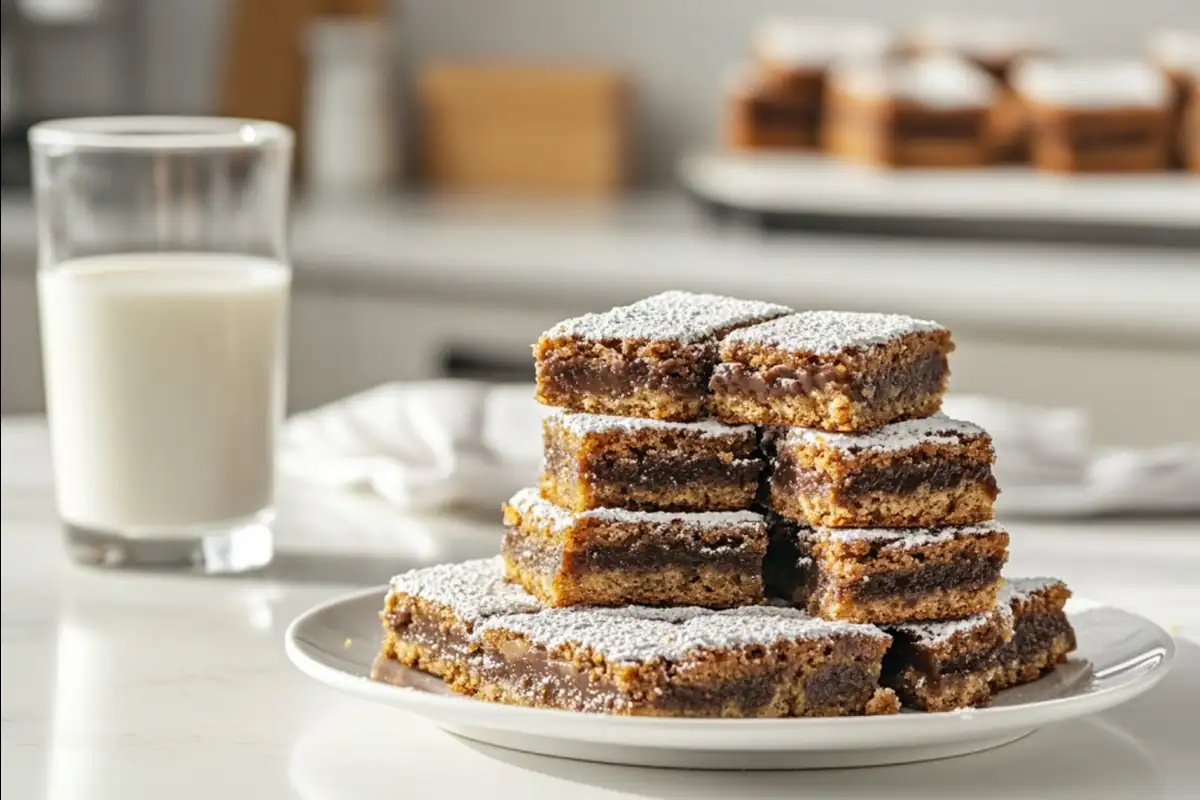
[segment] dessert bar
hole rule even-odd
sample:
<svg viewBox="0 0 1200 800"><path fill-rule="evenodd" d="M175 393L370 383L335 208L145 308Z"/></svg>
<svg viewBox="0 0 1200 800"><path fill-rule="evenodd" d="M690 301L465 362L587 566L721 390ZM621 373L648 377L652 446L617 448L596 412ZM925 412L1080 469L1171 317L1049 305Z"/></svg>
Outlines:
<svg viewBox="0 0 1200 800"><path fill-rule="evenodd" d="M947 56L930 56L897 63L880 62L849 65L834 71L829 80L828 113L824 136L827 149L835 155L852 160L895 167L973 167L988 164L993 156L992 116L1000 96L995 79L969 61Z"/></svg>
<svg viewBox="0 0 1200 800"><path fill-rule="evenodd" d="M724 511L748 508L754 501L764 463L758 452L757 432L752 425L732 426L712 420L685 423L560 411L543 418L544 469L541 479L541 495L566 510L581 511L607 507L643 510L686 511Z"/></svg>
<svg viewBox="0 0 1200 800"><path fill-rule="evenodd" d="M817 147L821 107L819 82L814 80L812 89L795 89L755 73L739 72L729 81L726 94L727 107L725 129L727 143L734 149L752 150L767 149L813 149Z"/></svg>
<svg viewBox="0 0 1200 800"><path fill-rule="evenodd" d="M709 512L649 512L606 508L570 513L541 497L534 488L518 492L503 508L507 530L502 546L507 576L550 606L635 604L722 607L759 603L763 600L762 565L767 543L765 519L751 511Z"/></svg>
<svg viewBox="0 0 1200 800"><path fill-rule="evenodd" d="M1048 54L1052 48L1044 30L1018 20L982 18L976 15L968 17L944 17L928 20L918 26L910 39L912 50L923 55L952 55L966 59L995 78L999 84L999 96L992 111L990 145L992 160L1002 162L1027 162L1029 158L1029 126L1024 104L1008 87L1009 76L1018 63L1033 56Z"/></svg>
<svg viewBox="0 0 1200 800"><path fill-rule="evenodd" d="M885 626L894 641L885 658L881 681L896 691L904 706L929 711L942 711L988 704L996 691L1037 680L1075 648L1075 634L1063 609L1071 593L1061 580L1050 578L1020 578L1006 580L993 611L958 620Z"/></svg>
<svg viewBox="0 0 1200 800"><path fill-rule="evenodd" d="M695 420L701 416L706 388L717 354L717 340L730 331L790 313L790 309L778 305L711 295L671 291L602 313L586 315L561 322L542 335L534 348L536 364L536 397L541 403L579 411L681 421Z"/></svg>
<svg viewBox="0 0 1200 800"><path fill-rule="evenodd" d="M1185 165L1190 171L1200 173L1200 68L1197 68L1194 85L1191 92L1180 133L1181 142L1180 146Z"/></svg>
<svg viewBox="0 0 1200 800"><path fill-rule="evenodd" d="M1167 165L1172 131L1171 87L1161 71L1142 62L1063 62L1031 61L1015 69L1012 85L1028 106L1033 131L1031 147L1036 167L1054 171L1147 171L1163 169Z"/></svg>
<svg viewBox="0 0 1200 800"><path fill-rule="evenodd" d="M921 22L909 37L911 48L921 54L955 55L969 60L1001 81L1005 81L1017 63L1032 56L1046 54L1050 49L1046 33L1033 25L1016 20L995 18L943 16Z"/></svg>
<svg viewBox="0 0 1200 800"><path fill-rule="evenodd" d="M991 682L1000 668L1000 657L1014 637L1014 617L1008 603L1000 600L991 611L957 620L922 623L908 623L886 627L894 642L885 657L881 681L895 690L905 707L934 712L987 705L992 695Z"/></svg>
<svg viewBox="0 0 1200 800"><path fill-rule="evenodd" d="M1187 166L1189 162L1189 149L1188 110L1190 98L1200 86L1200 31L1173 30L1158 31L1151 39L1149 48L1151 61L1160 68L1170 83L1172 94L1171 109L1175 134L1172 138L1174 166ZM1200 148L1200 140L1194 145Z"/></svg>
<svg viewBox="0 0 1200 800"><path fill-rule="evenodd" d="M712 375L709 401L712 414L726 422L809 427L835 431L862 431L902 419L927 416L939 410L949 372L948 355L954 348L949 331L937 323L899 315L825 311L799 313L735 331L721 340L720 361Z"/></svg>
<svg viewBox="0 0 1200 800"><path fill-rule="evenodd" d="M755 35L752 48L758 72L753 77L738 79L730 95L729 129L731 144L744 147L789 147L801 149L819 148L828 70L831 65L842 60L876 59L885 56L893 44L892 35L883 28L864 24L792 19L773 19L763 24Z"/></svg>
<svg viewBox="0 0 1200 800"><path fill-rule="evenodd" d="M441 674L456 691L494 702L591 712L630 715L730 717L833 716L896 712L900 706L892 690L877 687L881 661L891 638L873 626L824 622L791 608L756 606L717 612L699 608L579 608L533 611L521 606L535 601L516 587L498 589L502 569L496 559L417 570L394 578L386 601L384 647L375 674L383 679L395 663Z"/></svg>
<svg viewBox="0 0 1200 800"><path fill-rule="evenodd" d="M505 582L502 558L496 557L416 569L392 578L381 616L383 627L383 646L373 677L386 676L389 661L416 668L440 677L457 691L470 691L476 678L467 668L468 662L479 655L478 626L489 617L541 611L544 605L518 586Z"/></svg>
<svg viewBox="0 0 1200 800"><path fill-rule="evenodd" d="M772 542L794 537L796 558L811 558L811 563L795 574L806 579L806 587L785 584L773 588L786 598L805 599L809 613L829 619L881 624L966 617L993 609L1001 583L1001 570L1007 558L1008 534L994 522L914 528L845 528L809 527L781 518L773 520ZM792 557L777 543L770 555ZM765 569L776 579L778 569L770 564Z"/></svg>
<svg viewBox="0 0 1200 800"><path fill-rule="evenodd" d="M928 418L895 422L862 434L832 433L810 428L781 428L771 437L772 473L769 481L770 505L778 514L814 525L834 527L899 527L973 523L991 519L998 488L991 471L995 455L990 437L982 428L971 423L954 420L939 413Z"/></svg>
<svg viewBox="0 0 1200 800"><path fill-rule="evenodd" d="M992 688L997 691L1036 680L1065 659L1076 646L1075 633L1065 612L1065 605L1072 593L1065 583L1055 578L1038 577L1009 579L1000 592L1000 600L1009 604L1014 617L1014 636L998 656L999 666L992 680Z"/></svg>

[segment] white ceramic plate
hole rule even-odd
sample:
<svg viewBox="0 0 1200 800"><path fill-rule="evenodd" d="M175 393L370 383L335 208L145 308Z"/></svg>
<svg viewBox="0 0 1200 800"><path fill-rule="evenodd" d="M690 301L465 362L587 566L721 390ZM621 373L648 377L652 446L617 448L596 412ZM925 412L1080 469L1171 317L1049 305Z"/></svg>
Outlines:
<svg viewBox="0 0 1200 800"><path fill-rule="evenodd" d="M620 764L721 769L821 768L906 763L976 752L1017 740L1043 725L1095 713L1128 701L1153 687L1167 672L1176 652L1171 637L1158 626L1132 613L1074 598L1067 607L1080 644L1071 660L1037 682L1000 693L989 708L937 714L915 713L876 717L777 719L676 719L620 717L508 706L483 702L449 693L437 679L402 667L394 678L407 686L386 684L369 678L380 640L379 617L385 586L326 602L298 617L285 632L287 657L305 674L340 691L420 715L446 731L476 741L539 754Z"/></svg>
<svg viewBox="0 0 1200 800"><path fill-rule="evenodd" d="M1056 175L1021 167L953 170L887 170L846 163L818 155L762 153L748 154L715 152L690 154L680 164L680 177L686 187L701 198L747 211L838 214L854 217L908 217L991 221L999 218L1017 221L1141 225L1187 231L1200 226L1200 180L1186 173L1106 174Z"/></svg>

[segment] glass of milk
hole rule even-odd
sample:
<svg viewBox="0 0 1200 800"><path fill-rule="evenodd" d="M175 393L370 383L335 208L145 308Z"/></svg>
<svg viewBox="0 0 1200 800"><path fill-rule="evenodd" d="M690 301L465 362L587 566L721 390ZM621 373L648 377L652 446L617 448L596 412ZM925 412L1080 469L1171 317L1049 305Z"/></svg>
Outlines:
<svg viewBox="0 0 1200 800"><path fill-rule="evenodd" d="M247 120L173 117L117 117L46 122L30 129L39 242L39 294L43 358L59 508L69 552L76 561L98 565L179 568L214 574L259 568L271 561L274 481L273 451L284 408L287 317L291 274L286 245L293 135L285 125Z"/></svg>

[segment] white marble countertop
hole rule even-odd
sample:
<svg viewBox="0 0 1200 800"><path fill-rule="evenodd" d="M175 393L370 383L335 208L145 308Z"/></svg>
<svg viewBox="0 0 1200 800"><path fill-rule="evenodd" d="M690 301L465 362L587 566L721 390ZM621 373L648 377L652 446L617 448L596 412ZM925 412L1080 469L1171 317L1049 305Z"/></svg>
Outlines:
<svg viewBox="0 0 1200 800"><path fill-rule="evenodd" d="M1118 604L1156 620L1178 636L1180 655L1173 671L1158 687L1132 703L1090 719L1050 727L1010 746L973 756L919 765L806 773L698 773L603 766L526 755L458 740L398 710L367 705L310 682L289 666L282 650L282 632L292 617L315 603L358 586L376 584L403 567L494 552L498 543L497 521L406 517L369 498L323 494L286 485L281 491L280 556L266 575L237 579L205 579L155 574L112 574L71 566L59 546L44 421L8 418L2 424L2 535L2 792L4 799L115 800L226 798L330 800L357 798L672 798L811 797L1114 799L1194 798L1200 790L1200 761L1194 756L1195 714L1200 702L1200 525L1194 520L1134 520L1045 525L1015 524L1011 572L1062 575L1081 596Z"/></svg>
<svg viewBox="0 0 1200 800"><path fill-rule="evenodd" d="M940 320L957 328L995 327L1127 342L1141 340L1190 347L1200 346L1200 321L1192 299L1200 295L1200 270L1196 251L1184 249L868 238L803 233L769 234L711 225L677 193L627 195L616 202L507 202L412 196L353 201L299 202L293 218L292 250L299 287L322 285L338 290L451 295L463 303L507 301L587 309L671 288L770 298L800 307L899 311ZM35 241L34 213L27 197L7 194L0 198L0 244L5 274L32 270Z"/></svg>

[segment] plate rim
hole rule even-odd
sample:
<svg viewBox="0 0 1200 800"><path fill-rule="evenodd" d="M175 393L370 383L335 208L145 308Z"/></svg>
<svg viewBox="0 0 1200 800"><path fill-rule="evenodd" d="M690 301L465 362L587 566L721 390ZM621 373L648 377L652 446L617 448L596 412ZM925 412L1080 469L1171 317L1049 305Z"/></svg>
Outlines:
<svg viewBox="0 0 1200 800"><path fill-rule="evenodd" d="M1176 658L1177 645L1170 633L1150 619L1117 606L1081 597L1072 598L1088 606L1082 612L1105 608L1121 611L1154 630L1163 647L1157 663L1131 680L1082 694L1005 706L959 709L947 712L835 717L754 718L697 718L629 716L490 703L459 695L442 695L407 687L395 686L339 670L306 654L296 634L303 625L331 608L385 595L389 584L382 585L346 592L310 607L292 620L284 632L284 649L289 662L306 676L330 688L370 702L392 706L425 717L440 726L441 716L433 717L425 713L448 709L450 713L470 709L484 716L472 725L482 728L511 728L502 719L528 719L550 724L555 720L579 721L582 717L607 727L660 730L675 728L689 732L751 730L764 734L775 730L792 731L803 725L805 730L875 726L920 720L923 727L959 725L981 719L1006 729L1041 726L1024 718L1034 709L1051 712L1078 705L1101 706L1072 715L1053 714L1053 721L1087 715L1117 706L1151 689L1167 676ZM370 691L356 692L349 688L359 682L370 687ZM381 698L387 697L404 698L400 703Z"/></svg>

